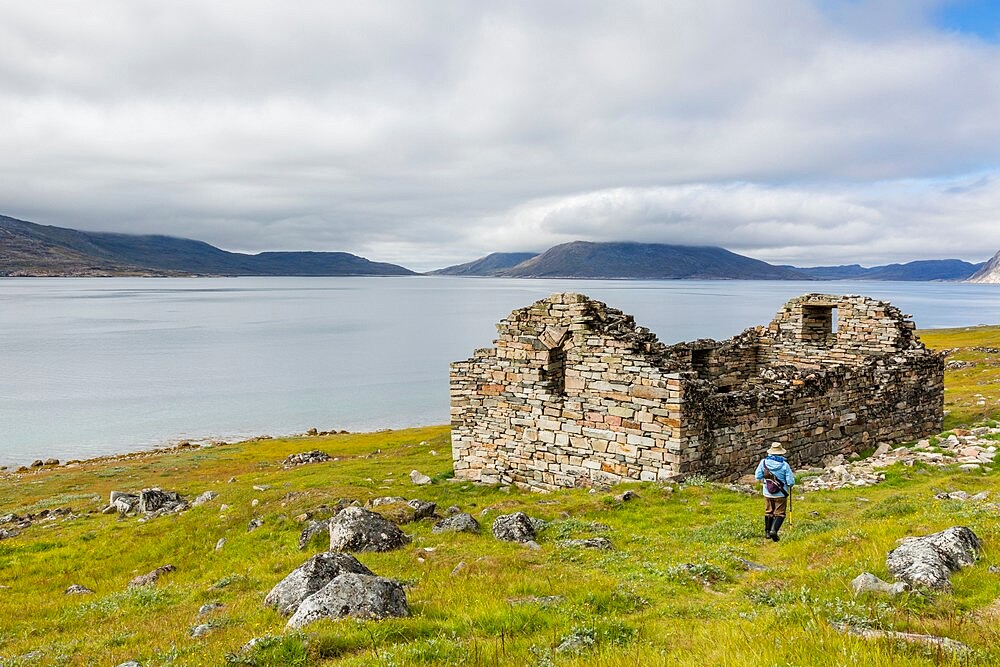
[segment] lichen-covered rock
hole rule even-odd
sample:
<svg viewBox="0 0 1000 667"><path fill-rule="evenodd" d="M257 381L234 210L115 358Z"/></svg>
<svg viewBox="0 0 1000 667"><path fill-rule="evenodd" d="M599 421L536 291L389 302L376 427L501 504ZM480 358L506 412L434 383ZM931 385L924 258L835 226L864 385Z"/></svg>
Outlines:
<svg viewBox="0 0 1000 667"><path fill-rule="evenodd" d="M308 523L305 528L301 531L298 542L298 546L299 550L304 550L308 544L312 537L323 532L328 531L330 519L325 519L321 520L313 520Z"/></svg>
<svg viewBox="0 0 1000 667"><path fill-rule="evenodd" d="M950 590L949 577L951 573L974 563L981 548L981 542L971 529L961 526L956 526L927 536L906 538L887 555L886 562L888 568L898 580L903 581L913 586L924 586L935 589Z"/></svg>
<svg viewBox="0 0 1000 667"><path fill-rule="evenodd" d="M910 585L905 582L897 582L891 584L882 580L874 574L864 572L849 583L855 594L870 592L887 594L894 597L910 589Z"/></svg>
<svg viewBox="0 0 1000 667"><path fill-rule="evenodd" d="M407 543L409 539L398 527L378 514L360 507L349 506L342 510L330 520L330 551L370 551L383 552L398 548Z"/></svg>
<svg viewBox="0 0 1000 667"><path fill-rule="evenodd" d="M593 538L575 539L569 539L560 541L558 545L573 548L584 548L604 550L612 550L612 545L609 539L602 537L591 537Z"/></svg>
<svg viewBox="0 0 1000 667"><path fill-rule="evenodd" d="M139 495L139 503L138 508L140 512L149 514L160 510L164 510L170 511L183 505L183 500L177 492L167 491L155 487L142 490Z"/></svg>
<svg viewBox="0 0 1000 667"><path fill-rule="evenodd" d="M436 510L436 503L417 499L409 500L407 504L414 512L414 520L419 520L433 516Z"/></svg>
<svg viewBox="0 0 1000 667"><path fill-rule="evenodd" d="M198 506L215 499L219 495L215 492L210 490L204 492L195 498L191 503L192 506Z"/></svg>
<svg viewBox="0 0 1000 667"><path fill-rule="evenodd" d="M448 516L434 525L432 529L432 533L459 532L467 532L477 534L481 532L481 527L479 523L471 514L465 513L459 513Z"/></svg>
<svg viewBox="0 0 1000 667"><path fill-rule="evenodd" d="M365 619L380 619L390 617L405 617L410 615L404 590L399 583L385 578L363 574L345 573L336 577L321 589L304 600L287 623L288 628L299 628L322 618L341 618L347 616Z"/></svg>
<svg viewBox="0 0 1000 667"><path fill-rule="evenodd" d="M64 592L64 594L69 595L81 595L94 594L93 590L89 588L79 584L71 584Z"/></svg>
<svg viewBox="0 0 1000 667"><path fill-rule="evenodd" d="M535 525L524 512L517 512L510 514L497 516L492 525L492 533L497 540L525 543L535 540L536 535Z"/></svg>
<svg viewBox="0 0 1000 667"><path fill-rule="evenodd" d="M302 601L325 586L339 575L346 573L373 575L371 571L350 554L329 552L323 552L312 557L289 574L272 589L266 597L264 603L286 616L295 613Z"/></svg>
<svg viewBox="0 0 1000 667"><path fill-rule="evenodd" d="M427 485L432 483L432 478L422 473L417 470L412 470L410 474L410 478L412 483L416 485Z"/></svg>
<svg viewBox="0 0 1000 667"><path fill-rule="evenodd" d="M168 564L157 568L147 574L134 577L128 584L128 588L133 588L154 585L162 575L176 570L175 566Z"/></svg>

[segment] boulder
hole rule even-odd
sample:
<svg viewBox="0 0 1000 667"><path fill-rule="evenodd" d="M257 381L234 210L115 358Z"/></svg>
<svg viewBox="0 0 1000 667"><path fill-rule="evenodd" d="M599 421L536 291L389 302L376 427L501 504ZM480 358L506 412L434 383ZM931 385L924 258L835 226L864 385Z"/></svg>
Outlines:
<svg viewBox="0 0 1000 667"><path fill-rule="evenodd" d="M109 499L109 506L105 509L105 513L113 513L115 510L121 514L126 514L137 508L139 504L139 496L135 494L115 491L111 491Z"/></svg>
<svg viewBox="0 0 1000 667"><path fill-rule="evenodd" d="M339 575L346 573L373 575L371 571L350 554L330 552L323 552L312 557L289 574L272 589L266 597L264 603L286 616L295 613L302 601L321 589Z"/></svg>
<svg viewBox="0 0 1000 667"><path fill-rule="evenodd" d="M219 495L215 492L210 490L204 492L195 498L191 503L192 506L198 506L215 499Z"/></svg>
<svg viewBox="0 0 1000 667"><path fill-rule="evenodd" d="M436 523L432 529L432 533L459 532L467 532L477 534L481 532L481 527L479 523L471 514L465 513L458 513L449 516Z"/></svg>
<svg viewBox="0 0 1000 667"><path fill-rule="evenodd" d="M332 518L329 523L331 551L373 551L380 552L392 550L402 546L410 539L395 525L378 514L360 507L350 506L345 508Z"/></svg>
<svg viewBox="0 0 1000 667"><path fill-rule="evenodd" d="M882 580L874 574L864 572L849 583L855 594L870 592L887 594L894 597L910 589L909 584L902 582L898 582L891 584Z"/></svg>
<svg viewBox="0 0 1000 667"><path fill-rule="evenodd" d="M184 505L184 501L178 493L171 491L166 491L155 487L142 490L139 495L139 503L138 507L140 512L149 514L161 510L171 511Z"/></svg>
<svg viewBox="0 0 1000 667"><path fill-rule="evenodd" d="M414 510L414 520L421 520L421 519L433 517L436 510L436 503L415 499L410 501L406 504Z"/></svg>
<svg viewBox="0 0 1000 667"><path fill-rule="evenodd" d="M58 466L60 462L59 459L55 458L49 458L44 461L45 466Z"/></svg>
<svg viewBox="0 0 1000 667"><path fill-rule="evenodd" d="M404 590L400 584L388 579L367 574L344 573L336 577L322 588L302 601L298 608L286 625L290 628L299 628L322 618L341 618L347 616L364 619L380 619L390 617L405 617L410 615Z"/></svg>
<svg viewBox="0 0 1000 667"><path fill-rule="evenodd" d="M981 542L972 530L963 526L956 526L927 536L906 538L887 555L886 562L888 568L898 580L903 581L913 586L924 586L934 589L950 590L949 576L952 572L974 563L981 548Z"/></svg>
<svg viewBox="0 0 1000 667"><path fill-rule="evenodd" d="M508 541L526 543L534 540L536 536L536 530L531 519L524 512L516 512L511 514L497 516L492 525L492 532L495 538L502 541Z"/></svg>

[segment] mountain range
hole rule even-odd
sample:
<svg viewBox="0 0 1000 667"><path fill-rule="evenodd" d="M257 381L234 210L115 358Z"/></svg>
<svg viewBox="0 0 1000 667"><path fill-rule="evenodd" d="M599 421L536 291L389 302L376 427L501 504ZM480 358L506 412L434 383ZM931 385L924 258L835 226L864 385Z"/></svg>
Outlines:
<svg viewBox="0 0 1000 667"><path fill-rule="evenodd" d="M374 262L345 252L266 252L253 255L230 252L200 241L167 236L88 232L32 223L0 215L0 276L174 276L197 275L232 276L292 276L415 275L413 271L393 264Z"/></svg>
<svg viewBox="0 0 1000 667"><path fill-rule="evenodd" d="M170 236L91 232L38 224L0 215L0 276L401 276L418 274L399 265L372 261L346 252L265 252L254 254L230 252L201 241ZM925 260L865 268L857 264L839 266L801 267L774 265L717 247L625 242L602 243L577 241L554 246L542 253L494 253L467 263L432 271L430 275L475 276L525 278L683 279L803 280L894 280L898 281L967 280L974 282L1000 282L1000 252L988 263L974 264L955 259Z"/></svg>

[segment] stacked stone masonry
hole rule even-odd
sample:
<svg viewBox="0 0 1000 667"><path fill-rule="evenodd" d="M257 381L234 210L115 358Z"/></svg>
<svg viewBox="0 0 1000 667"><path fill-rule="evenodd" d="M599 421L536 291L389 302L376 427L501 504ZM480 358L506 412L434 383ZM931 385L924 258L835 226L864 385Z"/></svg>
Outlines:
<svg viewBox="0 0 1000 667"><path fill-rule="evenodd" d="M758 326L726 341L703 340L666 346L627 314L580 294L557 294L514 312L499 323L495 347L477 350L472 358L451 365L451 417L454 466L456 478L545 490L563 487L602 485L627 480L657 481L697 472L713 479L733 479L751 471L770 441L782 441L793 465L815 464L825 455L862 449L878 442L913 439L941 431L943 414L943 355L925 348L916 336L914 323L891 304L862 296L804 295L787 302L768 326Z"/></svg>

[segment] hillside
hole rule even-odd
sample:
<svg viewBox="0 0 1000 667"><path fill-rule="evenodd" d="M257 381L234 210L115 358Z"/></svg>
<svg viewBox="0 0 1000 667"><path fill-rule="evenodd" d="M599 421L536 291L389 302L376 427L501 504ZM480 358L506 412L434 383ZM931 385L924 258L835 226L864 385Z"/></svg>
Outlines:
<svg viewBox="0 0 1000 667"><path fill-rule="evenodd" d="M877 266L867 268L857 264L849 265L809 267L789 267L820 280L861 280L884 281L958 281L965 280L984 265L981 263L975 264L955 259L946 259L942 260L920 260L906 263Z"/></svg>
<svg viewBox="0 0 1000 667"><path fill-rule="evenodd" d="M229 252L200 241L159 235L136 235L91 232L41 225L0 215L0 276L19 276L172 275L287 276L414 275L412 271L396 265L375 262L344 252L267 252L254 255Z"/></svg>
<svg viewBox="0 0 1000 667"><path fill-rule="evenodd" d="M511 268L525 261L537 256L537 253L525 252L516 252L508 253L496 252L464 264L456 265L429 272L430 275L476 276L485 277L498 275L501 271Z"/></svg>
<svg viewBox="0 0 1000 667"><path fill-rule="evenodd" d="M873 486L795 493L791 520L778 544L761 539L761 499L696 477L674 484L635 483L595 492L577 488L548 494L451 482L448 427L254 441L175 449L0 475L0 514L35 515L34 523L0 542L0 652L7 664L114 665L133 659L144 665L523 665L563 667L655 665L982 666L1000 663L996 631L1000 602L997 507L1000 473L994 466L975 473L918 461L884 468L885 480ZM338 503L386 496L417 498L472 513L483 525L482 534L432 532L433 519L402 524L412 543L391 552L356 554L367 568L403 583L412 617L380 621L320 621L295 632L284 630L286 618L261 603L268 591L290 571L329 545L323 532L298 549L299 534L310 520L327 517ZM896 597L852 593L848 583L863 570L889 580L884 557L902 536L926 534L958 524L970 527L986 544L981 561L952 575L952 592L917 591ZM986 349L1000 345L1000 326L921 332L922 340L973 366L945 372L950 426L969 425L983 416L1000 417L996 380L1000 372ZM209 489L219 496L189 510L151 518L100 514L111 493L156 486L178 491L189 500ZM489 525L498 515L516 511L547 521L534 548L494 540ZM943 636L965 643L971 651L952 655L938 647L844 635L839 624ZM281 464L287 455L316 449L326 451L333 460L286 469ZM914 458L933 461L950 451L944 434L912 450ZM127 588L129 580L166 564L177 567L151 585ZM609 539L611 549L589 549L565 539ZM944 492L985 493L986 501L935 497ZM414 468L432 476L432 483L417 487L409 478ZM74 583L94 592L63 594ZM15 521L3 516L0 527L5 534ZM627 489L638 495L630 501L619 497ZM799 470L801 489L810 477Z"/></svg>
<svg viewBox="0 0 1000 667"><path fill-rule="evenodd" d="M728 251L723 248L623 242L619 243L595 243L578 241L556 246L537 256L497 274L505 277L540 278L683 279L810 279L793 269L775 266Z"/></svg>
<svg viewBox="0 0 1000 667"><path fill-rule="evenodd" d="M998 251L989 261L967 280L967 282L976 283L991 283L993 284L1000 283L1000 251Z"/></svg>

